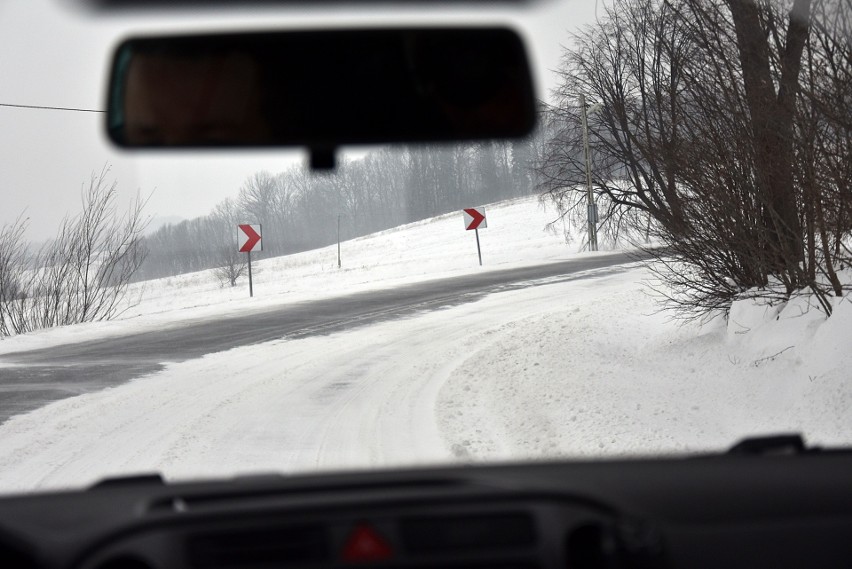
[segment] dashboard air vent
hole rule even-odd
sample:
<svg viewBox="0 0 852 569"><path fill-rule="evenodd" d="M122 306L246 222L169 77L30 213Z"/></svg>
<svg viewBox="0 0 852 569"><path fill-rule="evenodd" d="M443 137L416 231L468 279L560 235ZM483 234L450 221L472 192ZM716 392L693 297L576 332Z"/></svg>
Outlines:
<svg viewBox="0 0 852 569"><path fill-rule="evenodd" d="M190 536L187 543L188 556L192 566L197 569L216 569L281 567L296 566L312 562L322 562L329 558L328 538L325 530L320 526L304 527L265 527L254 529L245 528L237 531Z"/></svg>

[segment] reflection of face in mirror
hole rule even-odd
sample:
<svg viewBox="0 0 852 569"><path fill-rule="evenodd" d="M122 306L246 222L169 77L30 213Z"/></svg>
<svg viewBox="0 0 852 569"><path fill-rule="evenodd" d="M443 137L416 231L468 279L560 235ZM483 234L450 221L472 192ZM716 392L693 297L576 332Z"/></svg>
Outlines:
<svg viewBox="0 0 852 569"><path fill-rule="evenodd" d="M188 56L173 55L165 53L138 53L132 58L126 76L124 109L125 121L125 141L132 145L165 145L235 143L260 143L268 139L269 130L264 120L261 75L259 64L250 56L238 53Z"/></svg>
<svg viewBox="0 0 852 569"><path fill-rule="evenodd" d="M433 120L461 136L475 133L517 131L522 130L529 119L525 111L529 106L525 76L525 62L511 46L499 43L460 41L454 37L427 37L422 41L411 41L407 46L414 73L414 81L428 106L435 110Z"/></svg>

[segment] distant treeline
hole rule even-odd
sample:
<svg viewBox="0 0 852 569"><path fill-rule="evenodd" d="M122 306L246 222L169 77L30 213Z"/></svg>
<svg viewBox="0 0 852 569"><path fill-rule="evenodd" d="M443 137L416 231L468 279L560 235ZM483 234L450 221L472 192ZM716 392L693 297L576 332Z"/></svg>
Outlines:
<svg viewBox="0 0 852 569"><path fill-rule="evenodd" d="M236 246L236 224L241 223L259 223L263 225L263 251L258 258L283 255L325 246L336 241L339 215L342 239L348 239L471 206L532 194L535 189L530 167L541 151L540 133L522 141L445 146L396 147L374 151L357 160L342 159L332 174L316 174L296 165L280 173L258 172L248 177L235 197L224 200L205 216L162 227L145 238L148 254L134 280L152 279L221 266Z"/></svg>

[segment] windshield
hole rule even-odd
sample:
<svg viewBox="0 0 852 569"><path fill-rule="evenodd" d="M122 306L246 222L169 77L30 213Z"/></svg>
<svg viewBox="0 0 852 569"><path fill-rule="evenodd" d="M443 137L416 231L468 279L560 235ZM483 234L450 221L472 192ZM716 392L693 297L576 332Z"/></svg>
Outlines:
<svg viewBox="0 0 852 569"><path fill-rule="evenodd" d="M844 2L756 1L559 0L505 5L352 10L333 5L203 11L101 12L67 2L33 0L0 7L0 372L0 493L83 486L106 477L160 471L167 479L509 461L722 452L745 437L800 432L810 445L852 445L852 268L852 90L851 7ZM116 46L127 37L199 31L279 30L426 24L505 25L520 33L530 57L539 109L537 129L525 139L343 148L332 170L312 170L303 150L123 152L107 141L105 115L108 71Z"/></svg>

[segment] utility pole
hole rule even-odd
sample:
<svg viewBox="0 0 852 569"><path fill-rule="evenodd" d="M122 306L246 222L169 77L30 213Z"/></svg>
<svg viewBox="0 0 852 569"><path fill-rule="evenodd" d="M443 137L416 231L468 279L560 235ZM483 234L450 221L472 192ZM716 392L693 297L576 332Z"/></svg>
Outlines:
<svg viewBox="0 0 852 569"><path fill-rule="evenodd" d="M589 142L588 137L588 132L587 111L585 95L581 93L579 97L583 135L583 139L587 188L587 213L588 223L589 245L590 251L598 251L597 232L597 212L592 185Z"/></svg>
<svg viewBox="0 0 852 569"><path fill-rule="evenodd" d="M340 214L338 214L337 219L337 242L338 264L338 268L341 269L341 260L340 237Z"/></svg>

